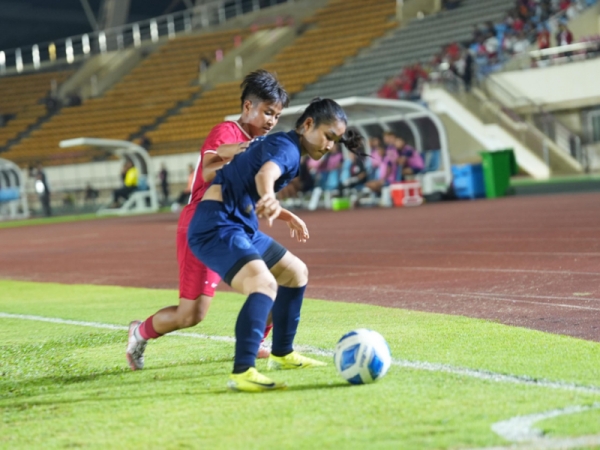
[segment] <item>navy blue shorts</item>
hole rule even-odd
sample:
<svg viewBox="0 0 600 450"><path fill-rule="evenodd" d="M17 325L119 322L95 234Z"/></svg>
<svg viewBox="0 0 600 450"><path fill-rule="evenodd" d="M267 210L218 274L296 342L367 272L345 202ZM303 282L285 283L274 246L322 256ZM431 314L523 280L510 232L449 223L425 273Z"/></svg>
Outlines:
<svg viewBox="0 0 600 450"><path fill-rule="evenodd" d="M262 259L269 269L282 259L287 250L273 239L258 230L251 233L240 223L233 221L226 212L222 202L206 200L199 203L188 230L188 244L194 255L211 270L215 272L229 285L234 277L245 264L253 260Z"/></svg>

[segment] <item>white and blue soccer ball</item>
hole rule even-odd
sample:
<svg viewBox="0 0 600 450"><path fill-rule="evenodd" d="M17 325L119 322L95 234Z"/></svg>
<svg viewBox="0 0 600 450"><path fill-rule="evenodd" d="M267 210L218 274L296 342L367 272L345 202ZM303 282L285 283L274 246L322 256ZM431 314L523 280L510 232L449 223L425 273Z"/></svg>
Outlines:
<svg viewBox="0 0 600 450"><path fill-rule="evenodd" d="M378 379L382 378L387 372L391 364L391 355L389 347L382 335L374 331L367 329L357 329L346 334L340 339L336 347L334 355L334 362L337 370L341 377L352 384L364 384L371 383Z"/></svg>

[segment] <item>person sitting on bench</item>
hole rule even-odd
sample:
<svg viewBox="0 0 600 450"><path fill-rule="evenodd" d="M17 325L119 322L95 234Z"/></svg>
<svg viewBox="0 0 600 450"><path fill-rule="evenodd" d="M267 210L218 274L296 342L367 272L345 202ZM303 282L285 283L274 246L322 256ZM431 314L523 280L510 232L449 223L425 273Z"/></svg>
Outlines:
<svg viewBox="0 0 600 450"><path fill-rule="evenodd" d="M127 159L125 162L124 167L122 172L123 182L123 186L120 188L113 191L113 203L112 207L117 209L120 205L120 199L127 200L133 192L137 190L138 184L138 172L131 160Z"/></svg>

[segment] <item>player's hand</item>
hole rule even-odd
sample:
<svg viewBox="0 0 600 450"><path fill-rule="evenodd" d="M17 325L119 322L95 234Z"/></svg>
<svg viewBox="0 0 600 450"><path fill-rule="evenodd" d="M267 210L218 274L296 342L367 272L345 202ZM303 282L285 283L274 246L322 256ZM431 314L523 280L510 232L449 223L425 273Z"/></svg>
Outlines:
<svg viewBox="0 0 600 450"><path fill-rule="evenodd" d="M245 151L249 146L250 142L242 142L238 144L238 148L236 154L238 154Z"/></svg>
<svg viewBox="0 0 600 450"><path fill-rule="evenodd" d="M267 218L269 226L272 226L274 220L278 217L281 212L282 208L279 202L276 198L274 194L266 194L256 203L256 213L259 218Z"/></svg>
<svg viewBox="0 0 600 450"><path fill-rule="evenodd" d="M290 230L290 235L292 238L296 238L298 242L302 242L302 243L306 242L309 238L309 234L308 229L305 222L297 216L291 213L290 214L291 218L287 223Z"/></svg>

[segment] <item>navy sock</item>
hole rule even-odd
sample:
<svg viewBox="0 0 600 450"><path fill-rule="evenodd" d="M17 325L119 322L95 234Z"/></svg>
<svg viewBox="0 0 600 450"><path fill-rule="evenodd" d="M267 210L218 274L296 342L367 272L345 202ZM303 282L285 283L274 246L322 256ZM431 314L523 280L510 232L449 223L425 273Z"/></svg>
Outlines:
<svg viewBox="0 0 600 450"><path fill-rule="evenodd" d="M293 344L300 318L300 314L305 290L306 286L294 288L279 286L276 299L272 309L273 325L273 331L272 354L275 356L285 356L293 351Z"/></svg>
<svg viewBox="0 0 600 450"><path fill-rule="evenodd" d="M260 293L252 293L248 297L241 310L238 316L235 328L236 340L235 349L234 368L233 373L243 373L251 367L255 367L255 360L264 332L268 315L273 305L273 300L267 295Z"/></svg>

